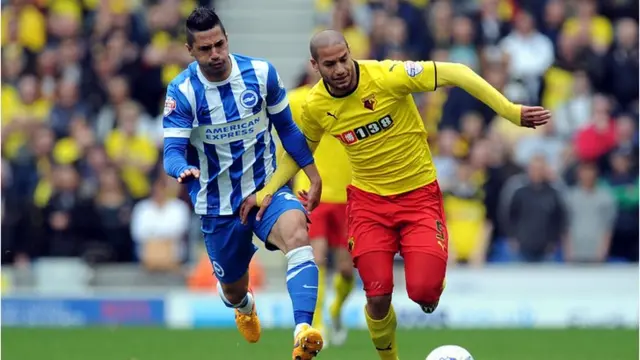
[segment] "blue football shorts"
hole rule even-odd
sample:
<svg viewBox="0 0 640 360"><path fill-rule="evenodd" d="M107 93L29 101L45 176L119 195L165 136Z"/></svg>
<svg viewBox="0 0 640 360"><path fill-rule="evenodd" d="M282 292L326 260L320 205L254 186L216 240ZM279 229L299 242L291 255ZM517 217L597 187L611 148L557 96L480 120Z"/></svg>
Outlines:
<svg viewBox="0 0 640 360"><path fill-rule="evenodd" d="M239 215L221 216L201 216L201 231L203 232L206 249L214 270L215 275L221 283L232 283L240 279L247 271L252 258L257 249L252 240L254 234L265 243L265 247L271 251L278 249L266 241L271 230L281 215L290 210L300 210L306 214L306 210L288 186L284 186L275 193L270 204L263 215L261 221L256 221L257 208L251 211L246 225L242 224Z"/></svg>

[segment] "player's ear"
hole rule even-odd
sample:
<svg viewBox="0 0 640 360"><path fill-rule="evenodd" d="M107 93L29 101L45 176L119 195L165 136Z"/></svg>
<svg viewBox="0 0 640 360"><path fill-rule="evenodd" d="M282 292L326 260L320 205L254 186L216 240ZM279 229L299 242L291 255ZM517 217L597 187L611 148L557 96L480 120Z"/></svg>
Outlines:
<svg viewBox="0 0 640 360"><path fill-rule="evenodd" d="M185 43L185 46L186 48L189 52L190 54L192 50L192 46L187 43Z"/></svg>
<svg viewBox="0 0 640 360"><path fill-rule="evenodd" d="M318 64L316 60L312 58L311 57L310 62L315 72L319 71L318 68Z"/></svg>

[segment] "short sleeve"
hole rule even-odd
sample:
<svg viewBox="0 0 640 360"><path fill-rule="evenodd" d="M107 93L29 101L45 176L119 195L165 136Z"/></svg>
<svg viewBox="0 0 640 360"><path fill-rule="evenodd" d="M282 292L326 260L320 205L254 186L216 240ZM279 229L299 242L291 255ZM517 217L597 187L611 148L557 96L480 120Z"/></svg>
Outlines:
<svg viewBox="0 0 640 360"><path fill-rule="evenodd" d="M405 96L412 93L435 91L437 87L437 71L435 63L431 61L382 61L382 70L387 76L383 77L384 81L384 87L398 97Z"/></svg>
<svg viewBox="0 0 640 360"><path fill-rule="evenodd" d="M283 83L277 71L273 65L270 63L268 64L267 87L267 110L269 114L277 114L284 110L288 105L287 94Z"/></svg>
<svg viewBox="0 0 640 360"><path fill-rule="evenodd" d="M191 106L186 97L179 87L172 83L168 86L163 113L163 120L164 138L190 138L194 117L192 111Z"/></svg>
<svg viewBox="0 0 640 360"><path fill-rule="evenodd" d="M314 142L319 142L324 134L324 130L316 120L312 113L312 109L309 108L308 103L305 102L302 106L302 114L300 119L299 124L300 129L304 135L309 141Z"/></svg>

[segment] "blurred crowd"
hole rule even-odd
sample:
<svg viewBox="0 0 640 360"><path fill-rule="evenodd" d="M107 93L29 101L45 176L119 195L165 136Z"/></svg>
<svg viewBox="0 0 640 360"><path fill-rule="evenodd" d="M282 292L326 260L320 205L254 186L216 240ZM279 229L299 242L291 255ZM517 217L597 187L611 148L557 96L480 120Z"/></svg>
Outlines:
<svg viewBox="0 0 640 360"><path fill-rule="evenodd" d="M444 89L416 96L426 125L445 200L453 260L478 264L488 261L638 261L638 0L417 0L409 1L317 0L317 27L330 27L344 31L355 58L428 59L466 63L514 101L529 104L540 104L554 111L553 125L535 130L514 127L460 89ZM185 50L184 17L201 2L190 0L2 0L2 262L21 265L41 256L81 256L92 262L142 262L150 268L172 269L185 260L185 244L192 217L183 189L165 176L161 166L162 140L161 112L166 84L192 60Z"/></svg>
<svg viewBox="0 0 640 360"><path fill-rule="evenodd" d="M562 261L579 262L638 261L638 0L316 0L317 27L343 30L355 58L411 60L426 59L464 63L480 74L514 102L543 106L554 111L552 124L536 130L516 128L458 87L415 96L427 128L440 183L445 192L445 207L453 261L480 265L488 261ZM304 83L308 77L303 75L299 83Z"/></svg>

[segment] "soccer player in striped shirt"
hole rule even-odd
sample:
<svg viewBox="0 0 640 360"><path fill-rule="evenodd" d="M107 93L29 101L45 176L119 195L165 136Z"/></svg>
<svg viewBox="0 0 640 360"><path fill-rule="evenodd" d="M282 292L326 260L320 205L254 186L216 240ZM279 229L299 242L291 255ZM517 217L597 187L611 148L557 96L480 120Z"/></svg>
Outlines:
<svg viewBox="0 0 640 360"><path fill-rule="evenodd" d="M274 126L285 149L308 176L318 200L321 192L321 181L311 152L304 137L293 121L283 85L274 67L267 61L229 53L226 32L215 11L205 8L196 8L186 20L187 48L196 60L169 84L164 107L164 167L168 174L187 186L196 214L201 216L205 245L218 281L218 291L225 305L235 309L237 327L248 342L258 342L261 332L254 299L249 287L247 272L251 258L257 249L252 242L254 232L270 250L280 249L286 255L288 266L286 280L293 307L295 323L293 360L306 360L316 356L323 346L322 334L311 326L317 299L318 271L308 237L306 211L317 207L317 199L306 203L306 209L286 185L274 192L268 207L255 208L255 192L262 188L276 169L276 147L270 132ZM248 217L240 219L241 208L250 210Z"/></svg>

